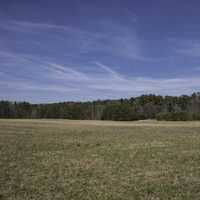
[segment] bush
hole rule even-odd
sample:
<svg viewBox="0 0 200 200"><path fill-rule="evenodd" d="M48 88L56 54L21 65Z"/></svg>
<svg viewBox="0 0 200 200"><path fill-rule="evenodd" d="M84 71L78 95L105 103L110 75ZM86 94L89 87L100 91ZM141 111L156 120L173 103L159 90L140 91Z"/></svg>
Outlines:
<svg viewBox="0 0 200 200"><path fill-rule="evenodd" d="M166 113L160 113L156 115L156 119L160 121L162 120L171 121L187 121L196 120L200 120L200 114L196 113L179 112L168 112Z"/></svg>

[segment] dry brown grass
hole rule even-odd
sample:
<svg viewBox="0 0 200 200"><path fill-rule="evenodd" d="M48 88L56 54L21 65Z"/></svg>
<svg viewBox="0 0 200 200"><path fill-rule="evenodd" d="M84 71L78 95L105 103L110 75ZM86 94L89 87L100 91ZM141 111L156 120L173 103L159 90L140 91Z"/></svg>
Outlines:
<svg viewBox="0 0 200 200"><path fill-rule="evenodd" d="M17 200L32 199L42 200L49 199L75 199L79 200L98 199L106 200L151 199L199 199L200 191L200 122L162 122L150 121L128 122L81 121L61 120L0 120L0 199L13 199Z"/></svg>

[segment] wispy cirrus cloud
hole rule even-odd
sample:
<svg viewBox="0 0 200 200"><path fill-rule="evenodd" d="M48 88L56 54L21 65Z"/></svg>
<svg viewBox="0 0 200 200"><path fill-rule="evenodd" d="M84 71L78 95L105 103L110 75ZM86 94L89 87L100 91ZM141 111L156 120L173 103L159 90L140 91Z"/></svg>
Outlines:
<svg viewBox="0 0 200 200"><path fill-rule="evenodd" d="M104 30L98 32L65 26L45 23L39 23L14 21L6 25L1 23L0 28L6 26L7 30L17 32L21 38L21 32L25 33L28 39L33 42L37 42L43 49L37 48L34 50L31 45L27 47L31 50L31 54L18 49L15 51L0 50L1 65L0 72L1 79L0 84L4 91L20 91L25 94L28 91L41 92L52 92L59 95L74 98L84 99L86 97L95 99L100 98L117 98L137 95L145 93L174 94L179 94L187 92L191 92L196 89L200 89L200 78L197 74L193 76L179 76L168 78L152 78L152 76L137 76L131 73L124 73L123 70L124 65L120 64L117 68L112 64L105 63L115 63L103 58L112 57L112 60L119 59L150 62L154 60L145 55L136 30L132 28L114 24L110 22L101 24ZM198 44L190 42L181 44L177 42L175 46L176 53L183 54L190 56L198 56ZM47 32L59 37L55 41L50 39L48 41L46 37ZM76 56L78 59L72 62L68 61L68 55ZM37 33L40 37L29 37L33 33ZM62 60L59 59L59 55L62 55ZM185 46L189 47L186 52ZM53 56L58 53L58 57ZM52 51L51 55L48 50Z"/></svg>
<svg viewBox="0 0 200 200"><path fill-rule="evenodd" d="M146 62L147 61L155 61L155 59L149 57L144 54L139 37L136 30L133 26L128 27L114 23L110 21L105 22L101 22L97 25L99 30L100 31L89 30L82 28L73 27L64 25L60 25L48 23L43 23L23 21L9 20L1 23L0 28L15 32L22 32L27 34L46 35L46 34L54 36L56 38L57 46L62 43L66 44L65 49L71 48L70 49L72 53L73 51L73 55L82 53L82 55L87 56L90 54L104 54L108 56L113 56L120 57L124 59L137 60ZM56 44L51 44L55 46Z"/></svg>
<svg viewBox="0 0 200 200"><path fill-rule="evenodd" d="M23 69L28 71L23 75L14 76L1 70L1 81L0 83L2 87L16 88L20 90L47 91L53 91L58 93L73 92L73 96L74 95L78 94L80 90L85 91L91 95L95 92L96 98L100 98L103 92L106 98L106 95L113 94L113 97L119 97L122 95L128 95L132 96L136 94L149 93L177 93L181 94L187 91L191 92L194 88L199 89L200 87L200 77L196 76L191 77L173 78L162 78L140 77L130 75L126 75L116 71L113 66L109 66L97 61L88 62L89 68L97 68L101 70L101 73L90 72L90 73L84 71L76 70L73 66L69 67L69 66L57 63L47 60L41 60L41 58L34 57L23 55L16 55L11 53L7 53L3 55L5 56L9 55L18 59L18 67L20 66L20 62L26 60L31 65L30 69ZM29 76L24 76L29 72L30 74L39 70L39 77L35 76L31 81Z"/></svg>
<svg viewBox="0 0 200 200"><path fill-rule="evenodd" d="M93 88L101 90L106 90L120 92L137 93L139 92L140 94L145 93L156 93L165 94L169 93L174 94L178 93L179 94L190 91L191 92L194 88L199 89L200 87L200 77L197 76L193 77L171 78L161 78L141 77L127 76L123 76L115 71L106 70L112 75L112 79L106 79L100 83L97 82L93 84L92 85ZM107 69L110 69L110 67L106 66Z"/></svg>
<svg viewBox="0 0 200 200"><path fill-rule="evenodd" d="M65 79L69 81L69 80L82 81L88 81L89 79L89 78L86 74L79 71L75 70L72 68L61 65L56 63L48 62L43 65L50 71L53 73L53 77L56 78L54 77L61 79Z"/></svg>
<svg viewBox="0 0 200 200"><path fill-rule="evenodd" d="M40 72L40 81L36 80L38 79L31 80L28 78L13 77L8 74L1 73L1 79L0 83L1 87L6 91L13 90L21 92L19 93L24 93L32 91L39 92L52 92L56 94L64 95L67 94L66 100L70 98L78 99L83 99L87 97L91 99L106 98L118 98L127 96L132 96L141 94L145 93L168 94L174 94L191 93L195 89L199 89L200 83L200 77L187 77L183 78L159 79L147 77L136 77L124 75L112 69L114 68L98 62L95 62L93 67L99 67L104 71L101 75L93 73L86 74L85 72L81 72L57 63L47 63L40 66L44 69Z"/></svg>
<svg viewBox="0 0 200 200"><path fill-rule="evenodd" d="M90 35L90 33L86 31L82 30L81 29L69 26L60 25L48 23L44 23L40 22L41 23L36 22L22 21L12 20L8 20L6 21L1 23L0 28L5 29L9 31L19 32L36 33L37 33L37 31L43 32L41 31L60 31L69 32L73 33Z"/></svg>
<svg viewBox="0 0 200 200"><path fill-rule="evenodd" d="M106 71L109 75L111 75L112 78L118 80L122 80L123 79L120 74L113 70L112 68L105 65L99 62L95 61L92 62L92 63Z"/></svg>
<svg viewBox="0 0 200 200"><path fill-rule="evenodd" d="M0 80L0 86L5 89L14 89L14 87L16 91L41 91L39 92L46 91L51 91L59 93L73 92L76 91L76 92L80 90L77 88L73 88L65 86L57 85L53 84L49 84L39 83L31 81L25 80L11 80L7 81L3 80Z"/></svg>
<svg viewBox="0 0 200 200"><path fill-rule="evenodd" d="M176 48L176 52L183 55L191 57L200 57L200 41L186 41L184 42Z"/></svg>
<svg viewBox="0 0 200 200"><path fill-rule="evenodd" d="M168 42L172 45L172 49L175 50L173 51L180 55L189 57L196 58L200 57L200 40L192 38L178 38L175 37L171 38L167 38Z"/></svg>

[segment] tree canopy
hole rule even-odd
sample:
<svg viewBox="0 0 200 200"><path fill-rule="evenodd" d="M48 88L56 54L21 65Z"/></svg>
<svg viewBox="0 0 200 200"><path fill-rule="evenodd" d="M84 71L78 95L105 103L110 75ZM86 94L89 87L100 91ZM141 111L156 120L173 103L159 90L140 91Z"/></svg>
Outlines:
<svg viewBox="0 0 200 200"><path fill-rule="evenodd" d="M31 104L27 102L20 102L0 101L0 118L30 118L34 119L41 118L50 118L71 119L94 120L113 120L120 121L141 120L146 119L169 120L177 121L188 120L200 120L200 92L191 95L173 96L164 96L150 94L148 95L142 95L138 97L133 97L128 99L110 100L101 100L89 102L66 102L46 104Z"/></svg>

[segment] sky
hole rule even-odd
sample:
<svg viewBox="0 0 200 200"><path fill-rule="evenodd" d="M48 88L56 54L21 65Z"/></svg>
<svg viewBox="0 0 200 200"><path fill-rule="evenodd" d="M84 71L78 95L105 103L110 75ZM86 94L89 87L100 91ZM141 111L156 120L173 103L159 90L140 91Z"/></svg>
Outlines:
<svg viewBox="0 0 200 200"><path fill-rule="evenodd" d="M200 0L80 0L42 0L0 0L0 100L27 101L34 103L42 103L66 101L83 101L103 99L127 98L151 93L163 95L174 95L189 94L200 91L200 18L199 10L200 6Z"/></svg>

